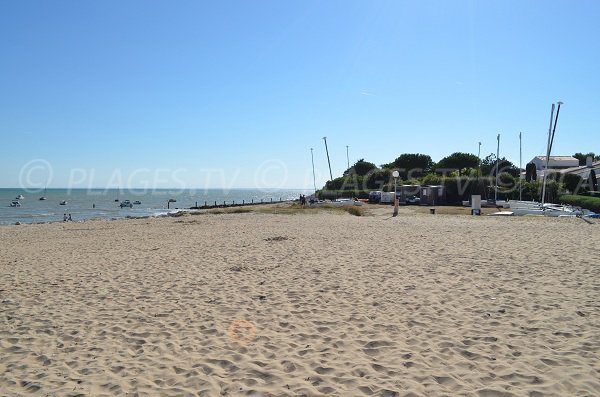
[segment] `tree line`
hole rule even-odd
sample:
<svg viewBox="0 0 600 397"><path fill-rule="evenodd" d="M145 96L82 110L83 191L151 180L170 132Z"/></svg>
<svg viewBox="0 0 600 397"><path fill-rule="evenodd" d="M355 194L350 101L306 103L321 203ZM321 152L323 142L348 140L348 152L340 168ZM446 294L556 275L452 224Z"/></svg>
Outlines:
<svg viewBox="0 0 600 397"><path fill-rule="evenodd" d="M393 161L379 166L364 159L358 160L339 177L327 182L323 190L347 192L351 195L364 196L368 190L392 190L394 182L391 172L399 171L399 184L426 185L445 185L449 202L468 199L471 194L481 194L486 198L496 187L496 155L492 153L482 159L470 153L455 152L437 162L433 161L429 155L417 153L403 153ZM518 183L522 170L503 156L498 162L498 187L501 198L511 199L538 200L542 182L538 180L534 164L529 163L526 168L526 180ZM576 174L549 174L547 185L548 195L556 200L560 192L565 191L569 193L581 194L597 190L597 183L594 172L586 182ZM584 165L588 156L600 160L594 153L577 153L573 155Z"/></svg>

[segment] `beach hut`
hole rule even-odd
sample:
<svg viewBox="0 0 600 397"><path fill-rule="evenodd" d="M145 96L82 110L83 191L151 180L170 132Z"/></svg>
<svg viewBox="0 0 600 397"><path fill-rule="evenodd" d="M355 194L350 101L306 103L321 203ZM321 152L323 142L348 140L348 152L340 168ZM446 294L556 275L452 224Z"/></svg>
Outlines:
<svg viewBox="0 0 600 397"><path fill-rule="evenodd" d="M435 205L445 204L446 198L444 186L440 185L430 185L428 186L421 186L420 191L420 205L426 205L430 206Z"/></svg>

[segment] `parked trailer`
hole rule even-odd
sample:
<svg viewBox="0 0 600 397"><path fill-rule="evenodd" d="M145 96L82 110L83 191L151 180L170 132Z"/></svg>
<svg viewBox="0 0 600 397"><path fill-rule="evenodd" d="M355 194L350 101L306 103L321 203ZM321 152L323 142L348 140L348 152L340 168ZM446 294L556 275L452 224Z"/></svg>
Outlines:
<svg viewBox="0 0 600 397"><path fill-rule="evenodd" d="M395 193L393 192L382 192L381 195L380 203L385 204L392 204L394 201Z"/></svg>

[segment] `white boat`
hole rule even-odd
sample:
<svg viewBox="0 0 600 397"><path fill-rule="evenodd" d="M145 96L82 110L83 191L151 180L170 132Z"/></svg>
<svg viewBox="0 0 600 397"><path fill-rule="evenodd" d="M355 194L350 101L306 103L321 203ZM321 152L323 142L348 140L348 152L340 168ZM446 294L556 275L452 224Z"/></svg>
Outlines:
<svg viewBox="0 0 600 397"><path fill-rule="evenodd" d="M124 200L124 201L120 203L120 207L123 208L127 207L132 208L133 206L133 205L130 200Z"/></svg>
<svg viewBox="0 0 600 397"><path fill-rule="evenodd" d="M20 200L24 199L24 196L23 195L19 195L14 199L16 200Z"/></svg>
<svg viewBox="0 0 600 397"><path fill-rule="evenodd" d="M360 201L359 201L351 199L336 199L338 200L330 201L319 201L311 204L311 206L327 206L327 205L336 207L355 206L361 206L364 204Z"/></svg>
<svg viewBox="0 0 600 397"><path fill-rule="evenodd" d="M561 217L574 217L581 216L582 212L576 209L572 208L568 206L556 205L541 205L537 207L523 207L511 208L510 211L515 215L521 216L525 215L534 216Z"/></svg>
<svg viewBox="0 0 600 397"><path fill-rule="evenodd" d="M44 194L43 196L38 199L42 201L44 200L47 200L46 195L46 187L44 190Z"/></svg>
<svg viewBox="0 0 600 397"><path fill-rule="evenodd" d="M15 200L14 200L10 203L10 207L21 207L21 203L19 201Z"/></svg>
<svg viewBox="0 0 600 397"><path fill-rule="evenodd" d="M505 208L509 208L512 213L519 216L526 215L534 215L556 217L568 217L581 216L582 212L572 207L549 203L545 203L546 182L546 178L551 150L554 138L558 116L562 102L558 102L558 108L556 114L556 118L554 118L554 111L555 105L552 103L550 122L550 127L548 133L548 137L546 155L546 162L543 182L542 187L542 194L541 203L530 201L520 201L512 200L508 202L508 205L504 205Z"/></svg>
<svg viewBox="0 0 600 397"><path fill-rule="evenodd" d="M59 205L66 205L68 202L65 200L64 200L60 202Z"/></svg>

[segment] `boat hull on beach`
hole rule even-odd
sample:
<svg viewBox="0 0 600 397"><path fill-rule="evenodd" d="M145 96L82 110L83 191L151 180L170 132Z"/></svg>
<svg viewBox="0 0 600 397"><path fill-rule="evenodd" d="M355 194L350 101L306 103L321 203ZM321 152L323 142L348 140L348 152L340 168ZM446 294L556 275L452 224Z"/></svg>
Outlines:
<svg viewBox="0 0 600 397"><path fill-rule="evenodd" d="M569 206L556 204L546 203L544 204L531 201L509 201L507 208L514 214L512 215L521 216L527 215L532 216L567 217L572 217L581 216L582 214L581 210Z"/></svg>

